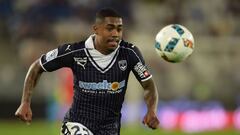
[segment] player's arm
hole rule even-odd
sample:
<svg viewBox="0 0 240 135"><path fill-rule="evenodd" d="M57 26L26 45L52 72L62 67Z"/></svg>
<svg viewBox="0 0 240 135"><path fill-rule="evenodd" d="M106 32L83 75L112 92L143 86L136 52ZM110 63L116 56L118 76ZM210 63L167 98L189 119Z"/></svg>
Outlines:
<svg viewBox="0 0 240 135"><path fill-rule="evenodd" d="M23 121L28 123L31 122L32 118L32 113L30 105L31 105L31 99L33 91L36 85L41 74L45 71L45 72L49 72L57 70L63 67L71 67L73 62L73 59L71 54L72 46L69 44L65 44L55 49L50 51L43 55L31 65L26 76L23 89L23 93L21 103L15 114L15 115Z"/></svg>
<svg viewBox="0 0 240 135"><path fill-rule="evenodd" d="M139 50L136 46L130 46L133 48L131 48L133 53L131 53L132 55L131 63L133 68L132 69L133 73L144 89L144 99L147 105L148 110L145 116L144 115L143 123L149 127L153 129L155 129L158 127L159 123L159 121L156 114L157 112L158 94L157 90L151 75L146 66L143 58L140 51Z"/></svg>
<svg viewBox="0 0 240 135"><path fill-rule="evenodd" d="M159 125L159 121L157 117L157 111L158 97L158 93L156 87L152 78L149 79L143 82L141 82L141 84L144 89L144 99L147 105L147 112L143 120L143 123L149 127L153 129L156 129Z"/></svg>
<svg viewBox="0 0 240 135"><path fill-rule="evenodd" d="M66 44L61 46L60 46L57 48L52 50L41 56L41 58L35 61L30 67L26 76L23 89L23 93L22 97L21 104L17 110L15 114L15 115L23 121L28 123L31 122L32 118L32 113L30 105L31 105L31 99L33 91L37 83L40 76L43 72L44 71L49 72L57 70L63 67L71 67L73 59L71 53L72 47L70 44Z"/></svg>
<svg viewBox="0 0 240 135"><path fill-rule="evenodd" d="M18 118L27 123L30 123L32 119L32 113L30 105L31 105L31 99L33 91L43 71L44 71L41 66L39 62L39 60L35 60L37 61L33 62L29 69L24 82L23 92L22 96L21 103L15 114Z"/></svg>

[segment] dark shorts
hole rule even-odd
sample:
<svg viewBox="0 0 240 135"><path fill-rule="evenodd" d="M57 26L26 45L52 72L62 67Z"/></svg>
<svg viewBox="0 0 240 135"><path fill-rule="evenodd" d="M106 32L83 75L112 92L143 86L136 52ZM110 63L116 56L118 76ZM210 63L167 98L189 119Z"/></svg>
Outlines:
<svg viewBox="0 0 240 135"><path fill-rule="evenodd" d="M121 128L120 122L115 122L113 123L106 124L102 125L99 125L99 129L94 132L94 135L120 135L120 126Z"/></svg>

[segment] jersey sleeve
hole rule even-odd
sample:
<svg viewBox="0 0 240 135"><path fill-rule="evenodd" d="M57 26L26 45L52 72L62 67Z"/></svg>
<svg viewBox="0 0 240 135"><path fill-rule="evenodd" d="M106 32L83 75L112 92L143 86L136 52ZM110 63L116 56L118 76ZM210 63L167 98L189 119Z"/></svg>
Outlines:
<svg viewBox="0 0 240 135"><path fill-rule="evenodd" d="M50 51L45 54L42 55L39 61L40 61L40 64L42 67L46 72L50 72L54 71L63 67L71 67L73 62L72 54L71 50L72 46L73 45L67 44L60 46L57 48Z"/></svg>
<svg viewBox="0 0 240 135"><path fill-rule="evenodd" d="M137 80L142 82L147 80L151 78L152 76L147 67L145 64L145 62L140 51L139 50L136 46L132 46L132 53L133 51L132 55L131 59L132 59L131 61L132 65L133 63L132 68L133 66L132 71L137 79Z"/></svg>

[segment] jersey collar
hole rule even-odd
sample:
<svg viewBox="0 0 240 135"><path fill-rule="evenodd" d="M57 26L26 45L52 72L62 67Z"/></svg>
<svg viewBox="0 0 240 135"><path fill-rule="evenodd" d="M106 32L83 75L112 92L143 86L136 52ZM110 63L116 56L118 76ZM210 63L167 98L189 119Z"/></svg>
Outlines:
<svg viewBox="0 0 240 135"><path fill-rule="evenodd" d="M94 33L92 36L91 34L85 42L85 47L90 49L94 49L94 44L93 39L95 35Z"/></svg>

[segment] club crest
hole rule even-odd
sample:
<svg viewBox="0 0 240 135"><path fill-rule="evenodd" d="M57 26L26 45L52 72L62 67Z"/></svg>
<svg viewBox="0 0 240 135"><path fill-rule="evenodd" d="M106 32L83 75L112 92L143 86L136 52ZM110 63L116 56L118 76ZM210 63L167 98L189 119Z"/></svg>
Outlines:
<svg viewBox="0 0 240 135"><path fill-rule="evenodd" d="M123 71L125 71L127 67L127 61L125 60L121 60L118 62L119 68Z"/></svg>
<svg viewBox="0 0 240 135"><path fill-rule="evenodd" d="M83 67L83 69L85 69L85 65L87 62L87 57L79 58L74 57L74 61L78 63L77 64Z"/></svg>

